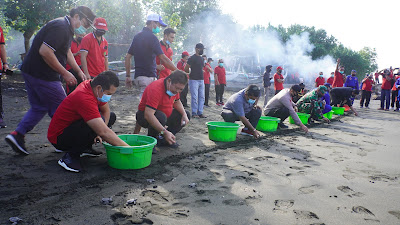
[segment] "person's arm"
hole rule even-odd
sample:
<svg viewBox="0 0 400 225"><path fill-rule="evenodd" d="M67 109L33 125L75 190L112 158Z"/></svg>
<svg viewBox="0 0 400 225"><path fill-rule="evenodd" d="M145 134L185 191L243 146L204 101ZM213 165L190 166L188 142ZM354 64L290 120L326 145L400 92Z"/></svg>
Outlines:
<svg viewBox="0 0 400 225"><path fill-rule="evenodd" d="M172 62L165 54L162 54L157 56L159 57L162 64L163 65L164 65L169 69L172 71L178 70L177 69L176 67Z"/></svg>
<svg viewBox="0 0 400 225"><path fill-rule="evenodd" d="M109 69L109 63L107 55L105 58L105 71L108 71Z"/></svg>
<svg viewBox="0 0 400 225"><path fill-rule="evenodd" d="M188 118L185 110L180 100L179 99L175 101L173 106L175 110L176 109L182 116L181 123L182 125L184 121L184 126L186 126L189 122L189 118Z"/></svg>
<svg viewBox="0 0 400 225"><path fill-rule="evenodd" d="M67 62L71 67L78 75L82 80L83 81L87 80L85 75L77 64L75 58L74 58L72 53L70 49L67 54Z"/></svg>
<svg viewBox="0 0 400 225"><path fill-rule="evenodd" d="M335 71L339 71L340 59L339 57L337 60L337 63Z"/></svg>
<svg viewBox="0 0 400 225"><path fill-rule="evenodd" d="M156 110L146 106L144 113L144 117L145 119L149 124L152 127L158 132L159 132L163 131L163 135L166 141L170 144L174 144L176 139L174 135L163 126L162 125L158 120L155 115Z"/></svg>
<svg viewBox="0 0 400 225"><path fill-rule="evenodd" d="M86 51L82 51L81 49L80 53L81 51L81 67L87 79L90 79L91 78L89 73L88 71L87 62L87 58L88 52Z"/></svg>
<svg viewBox="0 0 400 225"><path fill-rule="evenodd" d="M214 73L214 79L215 85L220 85L218 78L218 73L216 70Z"/></svg>
<svg viewBox="0 0 400 225"><path fill-rule="evenodd" d="M74 85L78 84L76 79L70 72L66 70L64 66L61 65L54 53L54 52L55 51L45 44L44 45L43 43L39 49L39 53L43 59L52 69L60 74L64 79L67 83L69 85Z"/></svg>
<svg viewBox="0 0 400 225"><path fill-rule="evenodd" d="M287 108L289 111L289 113L292 117L295 122L295 124L299 125L302 130L306 133L308 132L308 128L302 123L296 112L295 108L297 108L296 104L292 101L289 100L291 99L286 98L282 98L279 100L283 105L283 106Z"/></svg>
<svg viewBox="0 0 400 225"><path fill-rule="evenodd" d="M209 66L207 64L206 69L211 73L213 73L213 69Z"/></svg>
<svg viewBox="0 0 400 225"><path fill-rule="evenodd" d="M189 72L190 66L187 62L184 69L185 71L185 72L189 74L190 70Z"/></svg>
<svg viewBox="0 0 400 225"><path fill-rule="evenodd" d="M132 55L128 53L127 53L125 57L125 62L126 78L126 86L127 88L131 88L132 86L132 81L130 72L131 70L131 61Z"/></svg>
<svg viewBox="0 0 400 225"><path fill-rule="evenodd" d="M103 118L96 118L88 121L87 122L88 126L99 136L105 141L114 146L130 146L122 140L109 128L106 125L102 119Z"/></svg>
<svg viewBox="0 0 400 225"><path fill-rule="evenodd" d="M5 46L5 44L1 44L0 46L0 50L1 56L0 54L1 61L3 65L3 69L4 71L8 69L9 69L9 67L7 61L7 54Z"/></svg>
<svg viewBox="0 0 400 225"><path fill-rule="evenodd" d="M99 109L100 113L104 119L104 123L107 125L108 125L110 117L110 110L109 105L107 102L106 104L99 106Z"/></svg>
<svg viewBox="0 0 400 225"><path fill-rule="evenodd" d="M353 112L355 116L358 116L358 114L353 106L349 106L349 107Z"/></svg>

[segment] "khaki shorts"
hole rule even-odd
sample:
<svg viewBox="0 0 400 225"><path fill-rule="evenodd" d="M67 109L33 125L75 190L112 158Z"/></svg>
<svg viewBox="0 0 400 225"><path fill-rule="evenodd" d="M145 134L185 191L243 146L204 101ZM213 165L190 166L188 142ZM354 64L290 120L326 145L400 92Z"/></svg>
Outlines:
<svg viewBox="0 0 400 225"><path fill-rule="evenodd" d="M135 79L134 80L135 85L139 88L141 95L142 95L146 87L154 81L157 79L154 77L152 77L140 76Z"/></svg>

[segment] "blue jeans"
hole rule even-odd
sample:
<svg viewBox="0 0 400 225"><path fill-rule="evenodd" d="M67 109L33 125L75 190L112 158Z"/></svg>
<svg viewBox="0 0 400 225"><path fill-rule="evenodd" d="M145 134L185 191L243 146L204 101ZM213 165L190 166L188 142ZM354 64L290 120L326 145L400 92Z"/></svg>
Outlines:
<svg viewBox="0 0 400 225"><path fill-rule="evenodd" d="M204 104L205 100L205 91L204 80L189 80L189 87L191 95L191 102L192 116L198 115L202 115L203 113Z"/></svg>
<svg viewBox="0 0 400 225"><path fill-rule="evenodd" d="M26 113L16 129L17 132L23 135L32 130L40 121L47 112L50 117L52 117L56 110L61 103L66 97L66 94L61 82L62 81L45 81L34 77L26 73L22 73L24 77L29 102L31 107L27 113Z"/></svg>
<svg viewBox="0 0 400 225"><path fill-rule="evenodd" d="M386 103L386 109L389 109L390 101L390 96L391 90L386 90L382 89L381 92L381 108L384 109L385 109L385 101Z"/></svg>

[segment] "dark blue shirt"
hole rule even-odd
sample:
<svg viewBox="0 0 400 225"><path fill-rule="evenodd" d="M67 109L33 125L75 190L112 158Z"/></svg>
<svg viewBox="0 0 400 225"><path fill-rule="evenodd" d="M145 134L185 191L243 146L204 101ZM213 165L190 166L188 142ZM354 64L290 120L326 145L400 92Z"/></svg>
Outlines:
<svg viewBox="0 0 400 225"><path fill-rule="evenodd" d="M354 89L359 90L358 79L356 76L348 75L346 78L346 83L345 81L344 87L350 87Z"/></svg>
<svg viewBox="0 0 400 225"><path fill-rule="evenodd" d="M135 68L135 78L139 76L153 77L157 77L156 68L156 56L164 54L160 46L160 42L150 29L144 26L143 30L134 36L132 43L128 51L129 54L134 56Z"/></svg>
<svg viewBox="0 0 400 225"><path fill-rule="evenodd" d="M47 23L37 34L33 40L32 45L21 66L21 71L30 75L36 78L48 81L56 81L60 80L60 74L54 70L47 64L39 53L39 50L42 44L46 45L54 51L54 53L61 65L65 67L67 59L67 54L70 47L73 39L74 31L67 16L63 18L58 18Z"/></svg>
<svg viewBox="0 0 400 225"><path fill-rule="evenodd" d="M194 54L188 59L187 64L190 65L190 70L189 79L192 80L204 80L203 70L204 66L204 60L201 56Z"/></svg>

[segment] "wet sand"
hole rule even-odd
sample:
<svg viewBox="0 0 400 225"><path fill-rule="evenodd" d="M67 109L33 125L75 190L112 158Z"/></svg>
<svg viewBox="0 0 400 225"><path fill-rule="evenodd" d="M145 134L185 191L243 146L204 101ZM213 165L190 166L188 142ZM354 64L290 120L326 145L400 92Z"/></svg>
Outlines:
<svg viewBox="0 0 400 225"><path fill-rule="evenodd" d="M45 137L50 119L47 115L35 129L26 135L26 143L30 156L21 156L14 153L4 140L0 142L0 224L7 224L9 217L17 216L23 219L22 224L316 224L400 224L400 177L398 137L399 113L378 111L379 101L371 101L371 109L359 109L360 118L348 113L343 116L335 116L330 124L317 123L310 126L310 133L306 135L292 124L287 130L264 134L258 141L238 134L237 141L229 143L216 143L209 140L205 121L221 120L219 113L221 108L216 106L214 100L215 93L211 93L211 107L204 109L208 119L195 119L178 135L179 149L158 148L149 167L139 170L118 170L108 167L106 155L94 158L82 158L84 171L78 174L65 171L56 162L63 155L56 153ZM14 129L29 107L20 78L2 79L5 114L8 127L0 130L2 139ZM118 133L133 133L138 102L138 91L120 89L112 98L111 107L119 118L113 128ZM110 204L102 204L102 198L113 198ZM137 199L136 204L126 204L129 199ZM189 187L191 183L196 183L196 187ZM104 149L100 144L95 149ZM151 183L146 179L155 179Z"/></svg>

